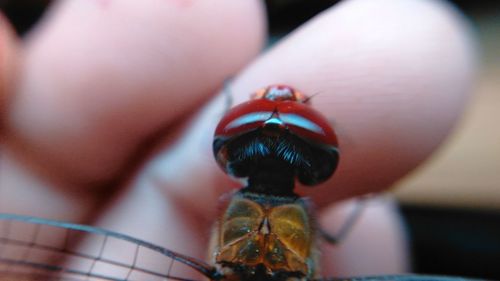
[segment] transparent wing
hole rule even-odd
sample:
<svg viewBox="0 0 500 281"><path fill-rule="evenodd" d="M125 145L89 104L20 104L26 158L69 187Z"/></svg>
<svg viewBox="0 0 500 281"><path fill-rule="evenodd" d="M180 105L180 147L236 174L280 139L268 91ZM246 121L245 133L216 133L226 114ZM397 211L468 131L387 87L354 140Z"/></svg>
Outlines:
<svg viewBox="0 0 500 281"><path fill-rule="evenodd" d="M185 281L210 278L214 276L215 269L202 261L179 254L159 246L115 232L93 227L19 215L5 214L0 214L0 281L11 280L143 280L181 280ZM94 242L88 245L98 245L86 247L85 242L90 240Z"/></svg>
<svg viewBox="0 0 500 281"><path fill-rule="evenodd" d="M478 281L483 279L472 279L460 277L438 276L424 275L412 274L407 275L391 275L369 276L364 277L342 278L324 278L316 279L313 281Z"/></svg>

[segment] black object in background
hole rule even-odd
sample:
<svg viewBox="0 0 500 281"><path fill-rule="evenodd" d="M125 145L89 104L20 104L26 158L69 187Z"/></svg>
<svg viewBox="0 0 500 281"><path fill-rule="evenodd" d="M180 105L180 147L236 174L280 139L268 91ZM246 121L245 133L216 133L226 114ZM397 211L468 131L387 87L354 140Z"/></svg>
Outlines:
<svg viewBox="0 0 500 281"><path fill-rule="evenodd" d="M2 12L9 20L18 34L23 35L39 20L45 11L48 6L52 1L50 0L0 0L0 9Z"/></svg>
<svg viewBox="0 0 500 281"><path fill-rule="evenodd" d="M460 275L466 277L486 278L500 281L500 212L446 208L441 208L418 206L402 206L402 212L407 224L413 256L413 268L415 272L448 275Z"/></svg>

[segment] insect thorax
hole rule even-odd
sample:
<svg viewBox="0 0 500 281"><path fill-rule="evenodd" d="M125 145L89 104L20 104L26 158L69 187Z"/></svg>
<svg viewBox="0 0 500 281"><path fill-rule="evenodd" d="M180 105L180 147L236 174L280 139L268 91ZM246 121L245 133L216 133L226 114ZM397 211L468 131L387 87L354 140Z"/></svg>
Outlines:
<svg viewBox="0 0 500 281"><path fill-rule="evenodd" d="M214 232L214 263L218 265L226 280L300 280L313 277L316 272L315 230L307 201L298 197L283 197L251 193L244 190L235 193L222 210L222 214Z"/></svg>

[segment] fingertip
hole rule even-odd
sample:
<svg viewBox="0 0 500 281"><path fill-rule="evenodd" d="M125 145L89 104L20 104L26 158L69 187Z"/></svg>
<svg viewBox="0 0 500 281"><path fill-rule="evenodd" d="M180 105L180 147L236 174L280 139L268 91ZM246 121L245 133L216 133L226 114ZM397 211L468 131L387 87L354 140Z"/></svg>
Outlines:
<svg viewBox="0 0 500 281"><path fill-rule="evenodd" d="M342 2L314 18L282 41L244 71L235 81L236 102L248 100L248 93L268 84L284 83L295 87L307 94L321 93L312 99L312 106L336 122L341 154L339 167L332 180L316 188L300 191L312 196L322 206L333 201L365 193L376 192L386 189L421 163L438 147L450 132L463 111L473 88L477 62L475 42L467 22L453 7L440 1L396 0L356 0Z"/></svg>
<svg viewBox="0 0 500 281"><path fill-rule="evenodd" d="M24 148L23 152L37 164L45 166L64 181L79 186L92 186L113 181L127 173L127 168L135 165L148 141L160 134L170 134L208 99L224 78L237 71L259 52L264 36L264 23L262 6L259 1L226 1L215 6L211 1L172 1L151 0L142 2L132 1L60 1L54 6L30 35L25 45L25 61L19 91L8 117L8 125L12 135L12 143Z"/></svg>

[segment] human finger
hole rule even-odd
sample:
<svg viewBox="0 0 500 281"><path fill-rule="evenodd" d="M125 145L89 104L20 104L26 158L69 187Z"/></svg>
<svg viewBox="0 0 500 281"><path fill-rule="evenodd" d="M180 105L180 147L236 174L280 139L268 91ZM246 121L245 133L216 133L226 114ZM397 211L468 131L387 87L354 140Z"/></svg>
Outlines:
<svg viewBox="0 0 500 281"><path fill-rule="evenodd" d="M230 87L235 104L248 100L249 94L260 88L277 83L290 85L309 95L320 93L311 98L312 106L334 122L339 138L341 155L340 166L330 181L311 189L300 188L301 194L311 195L321 207L341 199L365 193L382 191L413 169L433 152L448 134L462 111L472 87L475 68L475 55L474 42L464 18L452 7L443 2L435 1L396 0L374 1L355 0L342 2L308 22L256 60L237 77ZM195 122L198 129L184 136L174 157L165 155L153 171L154 176L170 183L171 179L161 174L175 162L177 178L174 183L165 185L196 202L195 206L209 206L203 202L212 202L223 190L221 180L227 178L211 160L211 145L213 130L223 111L224 103L215 101ZM204 154L207 162L199 161Z"/></svg>
<svg viewBox="0 0 500 281"><path fill-rule="evenodd" d="M301 189L304 193L313 196L316 202L321 205L358 194L376 192L386 189L428 157L438 146L448 134L461 113L471 91L475 68L474 43L464 19L450 6L440 1L369 1L358 0L343 2L338 6L320 15L271 51L241 75L234 85L235 93L245 93L252 87L278 82L293 85L308 94L319 93L312 100L313 107L335 122L340 144L341 157L339 169L329 182L309 190ZM234 99L241 101L244 95L239 95ZM442 38L447 38L444 44Z"/></svg>
<svg viewBox="0 0 500 281"><path fill-rule="evenodd" d="M209 1L184 2L151 0L147 1L59 1L26 40L24 54L24 65L19 89L8 112L9 145L19 153L27 154L27 158L49 170L49 174L77 186L94 186L115 179L134 160L146 141L160 131L171 133L200 103L211 95L224 78L237 71L260 49L263 33L262 6L256 1L246 1L240 4L230 0L215 6Z"/></svg>

